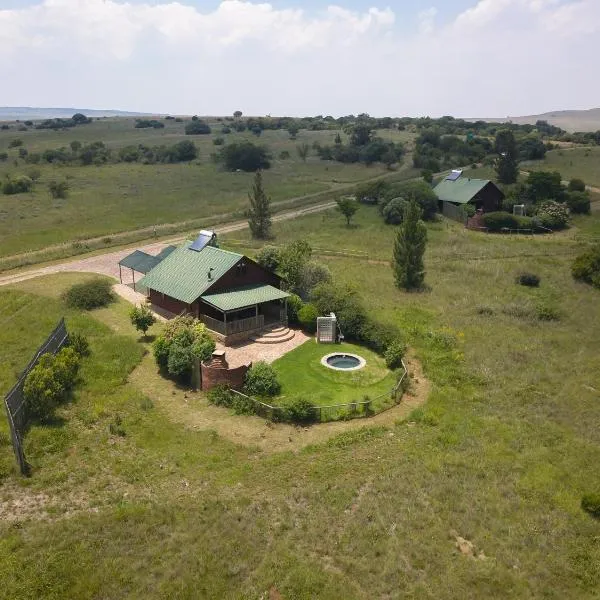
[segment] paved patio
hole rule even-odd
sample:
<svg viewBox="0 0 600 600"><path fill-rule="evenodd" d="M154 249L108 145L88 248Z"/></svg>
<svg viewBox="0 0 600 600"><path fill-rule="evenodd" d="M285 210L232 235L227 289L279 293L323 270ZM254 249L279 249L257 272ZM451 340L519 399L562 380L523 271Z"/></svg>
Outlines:
<svg viewBox="0 0 600 600"><path fill-rule="evenodd" d="M294 338L283 342L270 344L263 344L250 341L234 346L227 347L217 341L217 350L224 350L229 366L234 368L243 365L260 361L272 362L299 346L311 338L299 330L295 330ZM145 295L133 290L131 283L127 284L114 284L113 291L132 304L142 304L146 302ZM159 321L165 321L174 316L151 304L150 307Z"/></svg>

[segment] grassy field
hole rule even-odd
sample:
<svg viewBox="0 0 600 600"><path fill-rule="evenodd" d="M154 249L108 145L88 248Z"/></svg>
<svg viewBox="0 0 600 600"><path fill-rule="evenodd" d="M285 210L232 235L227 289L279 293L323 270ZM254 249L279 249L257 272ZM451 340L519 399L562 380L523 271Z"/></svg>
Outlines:
<svg viewBox="0 0 600 600"><path fill-rule="evenodd" d="M182 389L141 391L139 363L151 370L143 345L128 323L124 302L86 315L65 311L69 326L86 332L92 344L73 403L63 409L64 425L31 429L26 448L35 468L31 478L21 481L12 471L13 459L3 426L1 454L0 598L265 598L280 593L282 598L508 598L597 599L600 580L599 524L580 509L581 495L600 489L597 465L600 460L599 400L600 306L598 291L571 280L571 258L586 245L577 239L576 228L559 235L529 238L477 234L445 220L428 225L429 243L426 258L428 293L408 294L395 290L389 264L394 228L383 224L375 209L362 206L351 229L335 211L275 225L276 244L303 237L313 244L338 280L356 283L373 315L401 326L433 386L429 401L408 419L388 428L366 426L296 452L269 452L235 443L202 426L173 421L171 403L192 401ZM2 310L0 382L4 391L64 310L57 296L81 274L28 281L0 292ZM520 288L513 280L520 270L533 271L542 277L539 289ZM474 543L475 557L463 555L455 548L458 535ZM224 240L237 249L254 246L238 232ZM125 436L110 435L109 427L118 417ZM600 220L597 215L575 224L593 230ZM558 320L542 320L540 308L552 308Z"/></svg>
<svg viewBox="0 0 600 600"><path fill-rule="evenodd" d="M568 180L575 177L582 178L586 184L596 187L600 187L600 147L576 147L576 148L553 150L547 153L544 161L533 161L521 164L523 168L529 170L536 170L559 171L564 179Z"/></svg>
<svg viewBox="0 0 600 600"><path fill-rule="evenodd" d="M17 131L0 131L0 151L9 151L9 160L0 164L0 178L35 173L39 178L33 192L9 196L0 195L0 256L16 254L66 242L151 226L234 213L241 215L246 206L252 174L225 172L212 162L210 155L219 149L212 142L219 134L220 124L213 125L213 134L206 136L184 136L184 123L169 121L164 129L135 129L133 119L103 119L68 131L39 130ZM272 167L265 175L265 187L274 202L330 190L377 176L386 171L380 166L346 165L321 161L312 152L306 164L299 159L296 150L297 144L318 142L332 144L336 132L328 131L309 132L302 130L295 141L290 140L287 131L266 131L258 140L250 133L233 133L225 136L228 143L248 139L269 147L273 155ZM193 140L199 148L199 159L191 163L147 165L132 163L109 164L102 166L58 166L49 164L29 165L18 159L18 148L8 148L14 138L21 139L29 153L68 145L73 140L87 143L99 140L114 149L127 145L142 143L148 145L172 144L184 139ZM53 200L46 189L50 180L69 179L70 195L66 200ZM380 135L395 141L411 139L412 133L383 131ZM290 153L289 160L278 159L282 149Z"/></svg>
<svg viewBox="0 0 600 600"><path fill-rule="evenodd" d="M367 394L372 400L384 395L383 404L388 405L389 393L396 382L396 376L386 368L385 361L378 355L364 347L348 343L333 346L316 344L312 339L273 363L282 386L281 398L275 398L274 402L278 404L296 396L304 396L318 406L327 406L362 401ZM366 366L360 370L346 373L326 368L320 362L323 356L332 352L358 354L366 360ZM380 407L381 402L376 402L372 408L377 411Z"/></svg>

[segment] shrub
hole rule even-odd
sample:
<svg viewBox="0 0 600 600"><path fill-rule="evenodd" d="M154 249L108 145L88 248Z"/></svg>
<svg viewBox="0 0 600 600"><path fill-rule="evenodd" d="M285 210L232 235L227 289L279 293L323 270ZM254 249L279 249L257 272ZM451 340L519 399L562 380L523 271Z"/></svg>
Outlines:
<svg viewBox="0 0 600 600"><path fill-rule="evenodd" d="M258 170L270 168L270 164L267 150L248 141L237 143L233 143L225 146L220 150L219 159L223 162L226 169L232 171L240 170L250 172L254 172Z"/></svg>
<svg viewBox="0 0 600 600"><path fill-rule="evenodd" d="M255 405L254 401L250 398L242 395L236 394L232 394L232 403L231 407L236 415L251 415L255 413Z"/></svg>
<svg viewBox="0 0 600 600"><path fill-rule="evenodd" d="M287 402L284 406L284 419L296 423L305 423L314 422L316 419L317 413L315 405L310 402L309 400L301 396L300 397L296 397Z"/></svg>
<svg viewBox="0 0 600 600"><path fill-rule="evenodd" d="M484 214L484 226L488 228L491 231L500 231L503 229L519 229L519 223L516 217L509 213L499 211Z"/></svg>
<svg viewBox="0 0 600 600"><path fill-rule="evenodd" d="M8 159L8 153L4 151L2 152L0 152L0 161L7 161Z"/></svg>
<svg viewBox="0 0 600 600"><path fill-rule="evenodd" d="M109 433L114 436L124 437L126 436L126 432L123 426L121 417L117 414L109 424Z"/></svg>
<svg viewBox="0 0 600 600"><path fill-rule="evenodd" d="M525 272L520 274L516 278L516 282L521 285L529 287L538 287L540 282L540 277L531 273Z"/></svg>
<svg viewBox="0 0 600 600"><path fill-rule="evenodd" d="M51 181L48 185L49 192L53 199L63 199L67 198L68 194L69 185L67 181L63 181L59 182L55 181Z"/></svg>
<svg viewBox="0 0 600 600"><path fill-rule="evenodd" d="M396 340L401 338L400 330L396 326L388 324L383 324L374 320L367 316L365 316L360 330L354 339L366 345L367 347L380 354L384 353L387 348Z"/></svg>
<svg viewBox="0 0 600 600"><path fill-rule="evenodd" d="M12 195L21 193L25 193L31 191L33 187L33 180L29 177L25 175L21 175L11 179L7 179L4 184L2 188L4 195Z"/></svg>
<svg viewBox="0 0 600 600"><path fill-rule="evenodd" d="M399 197L391 200L382 208L382 213L385 223L394 225L398 225L402 222L407 201Z"/></svg>
<svg viewBox="0 0 600 600"><path fill-rule="evenodd" d="M75 383L79 367L79 358L73 348L66 347L62 349L55 355L49 353L42 356L35 367L31 371L26 378L23 389L26 406L31 417L43 421L49 420L60 402L65 399L67 392Z"/></svg>
<svg viewBox="0 0 600 600"><path fill-rule="evenodd" d="M153 354L156 362L160 369L164 370L167 368L169 355L170 344L162 335L154 341L153 346Z"/></svg>
<svg viewBox="0 0 600 600"><path fill-rule="evenodd" d="M402 339L397 339L390 344L387 348L384 353L384 357L386 365L389 369L394 369L399 368L402 364L402 359L406 351L406 345Z"/></svg>
<svg viewBox="0 0 600 600"><path fill-rule="evenodd" d="M211 129L208 124L201 120L192 121L185 126L185 135L205 135L211 133Z"/></svg>
<svg viewBox="0 0 600 600"><path fill-rule="evenodd" d="M600 244L597 244L576 258L572 266L572 276L576 279L592 285L595 287L600 288Z"/></svg>
<svg viewBox="0 0 600 600"><path fill-rule="evenodd" d="M219 384L209 390L207 394L207 398L209 403L217 406L227 407L231 407L233 403L233 397L234 395L228 385L224 384Z"/></svg>
<svg viewBox="0 0 600 600"><path fill-rule="evenodd" d="M285 150L284 150L280 152L279 157L280 160L287 160L290 158L290 154L289 151Z"/></svg>
<svg viewBox="0 0 600 600"><path fill-rule="evenodd" d="M94 279L87 282L73 285L63 296L63 298L68 307L88 310L108 305L114 298L111 287L111 283L107 280L103 279Z"/></svg>
<svg viewBox="0 0 600 600"><path fill-rule="evenodd" d="M590 196L587 192L575 191L573 192L569 192L567 198L567 205L571 213L576 214L590 214L591 210Z"/></svg>
<svg viewBox="0 0 600 600"><path fill-rule="evenodd" d="M299 296L295 294L291 294L287 301L287 313L288 323L295 325L299 324L299 319L298 314L304 304L302 300Z"/></svg>
<svg viewBox="0 0 600 600"><path fill-rule="evenodd" d="M223 137L217 137L213 139L213 144L216 146L221 146L225 144L225 141Z"/></svg>
<svg viewBox="0 0 600 600"><path fill-rule="evenodd" d="M567 226L568 218L568 211L565 205L554 201L549 201L542 204L539 209L537 216L540 220L543 226L555 230L559 230L564 228Z"/></svg>
<svg viewBox="0 0 600 600"><path fill-rule="evenodd" d="M245 392L250 395L256 395L260 397L269 397L279 395L281 386L277 378L277 374L271 365L265 362L261 361L252 366L246 374L245 385Z"/></svg>
<svg viewBox="0 0 600 600"><path fill-rule="evenodd" d="M596 518L600 518L600 494L597 493L593 494L586 494L582 497L581 504L582 509L587 512L591 515Z"/></svg>
<svg viewBox="0 0 600 600"><path fill-rule="evenodd" d="M572 178L569 182L568 187L568 191L571 192L585 192L586 190L586 186L584 181L580 179L576 178Z"/></svg>
<svg viewBox="0 0 600 600"><path fill-rule="evenodd" d="M68 345L81 357L89 356L90 352L89 343L87 339L83 334L77 332L73 332L69 334L69 340Z"/></svg>
<svg viewBox="0 0 600 600"><path fill-rule="evenodd" d="M23 145L23 141L24 140L16 138L18 139L14 139L9 142L9 148L19 147Z"/></svg>
<svg viewBox="0 0 600 600"><path fill-rule="evenodd" d="M559 321L561 317L560 312L558 309L544 301L539 301L536 305L535 309L536 319L543 321Z"/></svg>
<svg viewBox="0 0 600 600"><path fill-rule="evenodd" d="M317 318L319 314L317 309L314 304L308 303L302 306L298 311L297 315L298 321L301 327L306 331L313 334L316 330L317 324Z"/></svg>
<svg viewBox="0 0 600 600"><path fill-rule="evenodd" d="M191 373L192 365L194 358L191 345L189 345L184 341L175 340L172 344L169 350L167 365L167 367L169 374L181 379L188 377Z"/></svg>
<svg viewBox="0 0 600 600"><path fill-rule="evenodd" d="M37 365L31 370L26 379L24 384L23 391L25 401L28 412L31 418L46 421L52 417L64 394L65 390L54 367L54 356L51 354L45 354L40 359Z"/></svg>
<svg viewBox="0 0 600 600"><path fill-rule="evenodd" d="M215 348L215 343L205 326L196 319L189 316L180 316L173 319L166 324L162 334L153 342L153 351L156 362L160 369L182 380L187 379L191 374L194 360L204 361L210 357Z"/></svg>

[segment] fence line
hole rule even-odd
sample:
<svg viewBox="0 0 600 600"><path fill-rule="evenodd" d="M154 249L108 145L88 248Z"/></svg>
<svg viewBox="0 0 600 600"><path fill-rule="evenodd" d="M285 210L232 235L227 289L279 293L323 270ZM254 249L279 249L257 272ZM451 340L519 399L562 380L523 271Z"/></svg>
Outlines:
<svg viewBox="0 0 600 600"><path fill-rule="evenodd" d="M382 398L389 394L394 401L393 407L400 402L403 394L398 397L398 392L403 391L402 387L408 375L408 371L403 359L401 361L403 371L402 375L390 391L379 395L372 399L346 403L327 406L315 406L315 412L319 422L326 422L335 419L327 419L323 420L323 412L331 411L335 410L336 415L340 409L349 407L353 408L351 412L346 412L346 416L352 416L358 413L358 407L361 407L363 416L370 416L372 413L370 409L373 402ZM253 402L256 414L264 418L275 420L275 415L280 415L282 421L285 414L285 407L272 405L247 395L237 390L231 389L232 392L237 395ZM380 412L388 410L393 406L388 406Z"/></svg>
<svg viewBox="0 0 600 600"><path fill-rule="evenodd" d="M21 472L24 476L30 471L23 449L22 438L27 428L29 415L26 414L23 388L28 374L37 364L41 356L49 352L56 353L68 342L69 336L63 317L58 324L42 345L38 349L21 374L13 387L6 395L4 401L10 429L13 448Z"/></svg>

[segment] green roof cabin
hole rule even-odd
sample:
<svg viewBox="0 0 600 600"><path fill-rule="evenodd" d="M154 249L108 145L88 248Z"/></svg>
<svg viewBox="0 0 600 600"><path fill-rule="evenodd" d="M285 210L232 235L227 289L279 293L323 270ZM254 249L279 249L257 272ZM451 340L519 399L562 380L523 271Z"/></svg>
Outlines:
<svg viewBox="0 0 600 600"><path fill-rule="evenodd" d="M453 170L450 174L441 181L434 189L440 203L442 212L446 214L445 207L446 203L456 206L460 206L468 204L474 205L476 209L485 212L492 212L500 210L504 194L491 180L469 178L463 175L462 171L458 170Z"/></svg>
<svg viewBox="0 0 600 600"><path fill-rule="evenodd" d="M149 299L152 304L174 315L185 313L197 317L226 344L243 341L266 327L287 323L287 300L289 294L281 290L281 277L265 269L244 255L220 249L216 245L216 234L203 230L194 242L187 242L172 251L155 266L137 284L146 288Z"/></svg>

